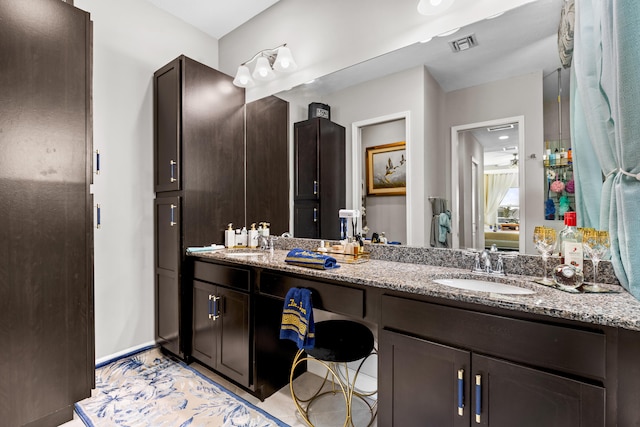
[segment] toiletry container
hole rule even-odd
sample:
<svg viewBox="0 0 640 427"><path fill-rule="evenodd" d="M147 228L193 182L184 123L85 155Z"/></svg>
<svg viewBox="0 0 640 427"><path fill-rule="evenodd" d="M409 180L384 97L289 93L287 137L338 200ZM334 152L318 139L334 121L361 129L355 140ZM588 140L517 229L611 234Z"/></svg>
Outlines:
<svg viewBox="0 0 640 427"><path fill-rule="evenodd" d="M228 228L229 229L225 230L225 247L229 248L233 248L235 245L235 232L233 229L233 225L234 224L230 223L228 224Z"/></svg>
<svg viewBox="0 0 640 427"><path fill-rule="evenodd" d="M258 245L258 231L255 226L257 224L253 223L252 222L251 227L251 228L248 232L248 242L247 246L251 248L256 248Z"/></svg>
<svg viewBox="0 0 640 427"><path fill-rule="evenodd" d="M247 230L245 226L244 225L240 231L240 242L239 246L241 246L246 247L248 244L248 234Z"/></svg>
<svg viewBox="0 0 640 427"><path fill-rule="evenodd" d="M321 240L320 243L319 247L317 248L317 252L328 252L327 246L326 248L323 240Z"/></svg>

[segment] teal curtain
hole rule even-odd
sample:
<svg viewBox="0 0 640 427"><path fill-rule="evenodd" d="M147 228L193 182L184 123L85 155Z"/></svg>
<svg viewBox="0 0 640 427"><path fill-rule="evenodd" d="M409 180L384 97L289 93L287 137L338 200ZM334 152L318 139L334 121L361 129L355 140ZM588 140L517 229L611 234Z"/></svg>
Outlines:
<svg viewBox="0 0 640 427"><path fill-rule="evenodd" d="M640 216L640 82L640 3L636 0L577 0L576 5L576 28L574 52L574 80L572 90L572 102L577 103L572 109L572 124L577 171L577 184L585 217L590 221L595 221L596 211L589 198L593 194L600 192L599 227L610 230L612 261L616 274L622 285L640 300ZM600 173L604 180L597 180L595 171L589 169L587 154L591 149L600 164Z"/></svg>

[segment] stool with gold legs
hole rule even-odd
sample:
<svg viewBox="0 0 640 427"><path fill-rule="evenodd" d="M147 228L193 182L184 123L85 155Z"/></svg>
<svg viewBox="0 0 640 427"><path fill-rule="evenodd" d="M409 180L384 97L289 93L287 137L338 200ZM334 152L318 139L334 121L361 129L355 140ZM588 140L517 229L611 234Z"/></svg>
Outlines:
<svg viewBox="0 0 640 427"><path fill-rule="evenodd" d="M377 391L364 392L356 389L356 383L362 367L369 357L376 354L374 347L374 337L370 330L365 326L357 322L345 320L330 320L315 323L315 345L313 349L303 350L298 351L292 363L290 378L290 390L295 405L300 415L310 427L320 427L314 425L311 414L311 407L321 398L341 394L343 398L345 417L342 427L365 427L371 425L377 414L377 402L370 402L371 398ZM297 367L303 362L320 363L327 371L325 376L317 391L307 398L302 398L294 389L294 378ZM369 414L366 424L356 426L353 417L353 409L354 397L365 404ZM357 368L352 375L346 363L361 360ZM329 390L325 386L330 383Z"/></svg>

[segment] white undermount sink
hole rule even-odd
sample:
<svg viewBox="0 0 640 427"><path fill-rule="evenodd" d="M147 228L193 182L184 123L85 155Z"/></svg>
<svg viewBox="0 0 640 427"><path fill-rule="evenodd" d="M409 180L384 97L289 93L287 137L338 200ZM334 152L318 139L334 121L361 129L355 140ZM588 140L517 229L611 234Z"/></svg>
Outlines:
<svg viewBox="0 0 640 427"><path fill-rule="evenodd" d="M438 279L432 280L436 283L443 285L461 289L484 292L502 294L527 295L536 293L532 290L512 285L475 279L457 279Z"/></svg>

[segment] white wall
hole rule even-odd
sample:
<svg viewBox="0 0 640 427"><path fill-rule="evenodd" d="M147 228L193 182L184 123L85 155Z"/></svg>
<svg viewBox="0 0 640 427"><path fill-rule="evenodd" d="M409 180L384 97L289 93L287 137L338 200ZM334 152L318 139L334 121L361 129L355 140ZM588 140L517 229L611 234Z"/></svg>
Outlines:
<svg viewBox="0 0 640 427"><path fill-rule="evenodd" d="M401 218L406 218L406 195L393 195L391 196L366 196L366 219L370 232L366 237L370 238L374 232L380 233L384 232L389 241L396 241L406 244L407 240L407 232L406 221L400 221ZM366 148L383 145L396 142L405 141L405 120L396 120L384 123L371 125L363 127L361 132L362 144L360 155L361 160L366 163ZM362 168L362 182L365 188L362 194L366 193L366 168Z"/></svg>
<svg viewBox="0 0 640 427"><path fill-rule="evenodd" d="M76 6L91 13L94 31L93 46L94 51L93 88L94 148L101 151L102 173L94 178L95 202L102 205L102 228L95 231L95 289L96 357L100 359L154 342L153 175L152 80L153 72L182 53L215 68L218 61L218 41L142 0L75 0Z"/></svg>
<svg viewBox="0 0 640 427"><path fill-rule="evenodd" d="M235 74L238 65L247 61L260 51L287 43L290 48L299 67L295 73L287 75L265 84L257 85L246 92L248 101L286 90L313 79L425 39L455 28L467 25L498 13L527 3L532 0L457 0L443 15L432 17L417 14L417 0L325 0L318 2L295 0L281 0L242 26L228 34L220 40L220 69L228 74Z"/></svg>
<svg viewBox="0 0 640 427"><path fill-rule="evenodd" d="M521 235L525 236L526 253L536 253L531 238L534 225L542 225L544 221L544 190L541 180L543 173L542 155L544 150L543 137L543 114L542 71L526 75L452 92L446 94L446 113L445 128L510 117L524 116L525 151L519 154L520 162L519 166L525 169L525 183L519 188L526 193L526 203L524 213L521 209L521 217L525 215L525 228L520 229ZM449 175L447 184L448 194L451 194L451 181ZM449 148L447 160L447 164L451 164L451 153ZM447 139L450 145L450 136Z"/></svg>

